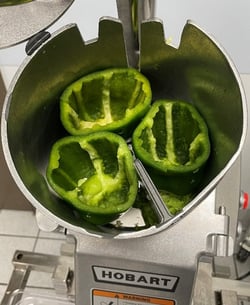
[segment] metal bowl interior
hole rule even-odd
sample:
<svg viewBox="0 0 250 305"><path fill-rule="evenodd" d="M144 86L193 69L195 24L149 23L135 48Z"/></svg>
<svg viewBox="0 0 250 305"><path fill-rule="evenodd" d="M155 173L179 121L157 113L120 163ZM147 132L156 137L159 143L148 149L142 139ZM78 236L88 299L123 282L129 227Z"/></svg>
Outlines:
<svg viewBox="0 0 250 305"><path fill-rule="evenodd" d="M54 34L33 54L27 57L18 71L9 89L5 102L2 119L2 139L5 156L11 173L18 186L30 202L40 211L64 227L80 233L102 236L106 235L119 237L122 232L117 229L108 230L104 227L92 225L79 219L72 208L62 200L58 198L48 186L45 175L48 158L52 144L58 139L67 134L63 128L59 116L59 97L65 87L82 76L94 71L114 67L127 67L127 61L121 23L113 19L103 18L99 24L99 36L96 40L84 42L76 25L69 25ZM246 106L243 92L237 72L230 60L214 40L189 21L183 30L181 42L178 48L173 47L165 43L162 23L157 20L151 20L142 24L141 33L140 62L140 70L147 76L151 83L153 92L153 99L162 98L182 99L195 105L205 119L209 129L212 148L211 156L207 165L205 175L196 197L190 202L189 207L197 205L211 192L240 154L246 132ZM168 224L163 224L150 229L140 231L139 235L144 236L167 228ZM182 218L185 211L175 216L174 223ZM127 236L139 236L132 229Z"/></svg>

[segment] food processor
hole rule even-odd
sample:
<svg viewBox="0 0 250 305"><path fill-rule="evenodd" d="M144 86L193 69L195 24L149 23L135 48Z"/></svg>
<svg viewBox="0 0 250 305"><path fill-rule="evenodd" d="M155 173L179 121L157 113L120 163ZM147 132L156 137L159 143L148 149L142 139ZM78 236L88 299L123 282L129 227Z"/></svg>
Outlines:
<svg viewBox="0 0 250 305"><path fill-rule="evenodd" d="M19 14L25 9L29 15L40 15L39 21L34 17L24 33L16 33L0 40L0 46L4 47L29 39L25 50L27 55L14 77L6 95L2 116L1 135L4 154L9 169L18 187L36 210L39 228L49 231L58 231L66 235L68 241L62 246L62 256L44 255L17 250L13 259L14 269L13 274L1 305L16 304L20 297L11 293L23 287L31 270L47 270L53 272L53 281L56 292L75 304L100 305L143 305L149 303L153 305L220 304L250 304L250 283L246 279L250 269L250 238L248 194L241 189L241 155L247 132L247 110L245 94L239 75L233 63L224 50L214 39L192 21L186 21L179 46L175 48L166 41L162 21L154 16L155 1L150 0L116 0L119 18L102 17L99 22L98 38L85 42L76 24L69 24L52 33L44 29L58 18L74 1L51 1L31 1L19 5L1 6L3 16ZM157 189L140 161L135 158L134 162L140 182L140 187L145 189L148 197L158 216L158 222L146 227L140 209L132 208L115 221L105 225L94 225L78 216L76 212L52 191L46 180L46 169L51 148L54 142L66 134L60 122L58 101L64 88L84 75L100 70L118 67L132 67L137 69L149 79L152 88L153 100L165 98L175 100L184 100L194 105L202 115L207 123L211 144L211 152L201 184L194 198L177 215L170 215L163 205ZM51 13L43 15L39 9L44 6Z"/></svg>

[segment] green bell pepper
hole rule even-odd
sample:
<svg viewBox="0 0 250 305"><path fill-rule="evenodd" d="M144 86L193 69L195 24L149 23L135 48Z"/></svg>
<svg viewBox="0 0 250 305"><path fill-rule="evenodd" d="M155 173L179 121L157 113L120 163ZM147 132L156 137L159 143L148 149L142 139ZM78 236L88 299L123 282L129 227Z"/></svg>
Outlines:
<svg viewBox="0 0 250 305"><path fill-rule="evenodd" d="M133 207L138 208L140 209L145 223L145 227L148 227L159 224L159 219L153 207L152 208L152 203L150 202L146 193L144 189L139 189L138 192L136 200L133 206ZM170 213L174 216L182 210L192 199L192 194L180 195L178 195L162 190L161 189L160 194Z"/></svg>
<svg viewBox="0 0 250 305"><path fill-rule="evenodd" d="M207 126L204 120L193 105L182 101L159 100L154 103L149 111L135 130L132 138L134 151L136 155L143 163L151 176L152 180L159 189L182 195L192 193L200 182L202 175L204 166L210 154L210 143Z"/></svg>
<svg viewBox="0 0 250 305"><path fill-rule="evenodd" d="M115 69L109 69L88 74L67 87L62 94L60 100L60 114L62 123L66 130L72 135L80 135L89 133L95 131L113 131L118 133L127 134L137 122L148 110L150 106L152 94L150 84L146 77L134 68L117 68Z"/></svg>
<svg viewBox="0 0 250 305"><path fill-rule="evenodd" d="M47 169L47 179L50 185L59 196L71 204L81 213L82 217L95 224L104 224L116 218L131 207L136 199L138 186L137 176L133 164L133 158L129 149L124 139L120 136L116 134L108 132L96 132L91 134L80 136L68 136L57 141L53 146L51 150L50 157Z"/></svg>
<svg viewBox="0 0 250 305"><path fill-rule="evenodd" d="M25 3L30 2L35 0L0 0L0 7L3 6L19 5Z"/></svg>
<svg viewBox="0 0 250 305"><path fill-rule="evenodd" d="M159 192L164 202L168 208L169 212L173 215L175 215L183 209L191 200L193 196L191 195L193 194L177 195L163 190Z"/></svg>

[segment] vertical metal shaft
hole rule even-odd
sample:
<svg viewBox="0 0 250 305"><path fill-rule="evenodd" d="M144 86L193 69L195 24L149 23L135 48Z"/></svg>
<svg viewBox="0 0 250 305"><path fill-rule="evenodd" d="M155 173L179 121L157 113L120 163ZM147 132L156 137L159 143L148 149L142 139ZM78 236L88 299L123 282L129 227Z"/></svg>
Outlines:
<svg viewBox="0 0 250 305"><path fill-rule="evenodd" d="M140 25L143 20L149 19L154 16L156 0L116 0L118 13L118 16L121 21L123 25L123 30L128 63L128 66L137 68L138 64L140 39Z"/></svg>

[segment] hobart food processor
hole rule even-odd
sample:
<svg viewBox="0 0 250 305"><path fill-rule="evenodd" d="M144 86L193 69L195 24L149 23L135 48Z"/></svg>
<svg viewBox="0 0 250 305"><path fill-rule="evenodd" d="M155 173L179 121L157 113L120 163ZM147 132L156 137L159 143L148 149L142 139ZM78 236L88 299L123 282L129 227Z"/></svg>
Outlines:
<svg viewBox="0 0 250 305"><path fill-rule="evenodd" d="M14 270L2 304L15 304L18 300L18 294L13 296L13 292L23 287L31 270L46 270L53 273L53 281L56 292L76 304L103 305L107 304L138 305L237 304L250 304L250 284L247 280L250 268L250 237L248 195L241 190L241 154L246 134L247 117L246 100L240 78L233 63L216 41L191 21L187 21L182 33L180 44L177 49L166 42L162 22L154 16L154 1L117 0L118 18L106 17L100 18L98 38L85 42L76 24L69 24L53 33L42 30L67 9L73 1L51 1L58 9L56 16L52 5L49 15L42 15L40 9L47 1L31 1L21 5L0 7L4 15L20 13L22 9L31 15L39 12L42 20L52 18L39 25L35 17L20 38L7 35L2 47L30 38L26 46L27 57L19 68L8 90L3 110L1 130L4 154L11 173L17 185L36 210L39 227L49 231L58 231L67 236L67 242L63 245L61 257L27 252L17 250L13 258ZM58 100L65 87L82 76L102 69L128 66L138 68L151 82L153 99L164 98L185 100L193 104L207 121L211 142L211 153L202 183L195 197L175 216L170 215L162 203L159 193L140 161L135 158L134 162L140 181L140 187L145 188L148 197L157 214L158 222L146 227L139 209L132 208L117 220L107 225L93 225L79 218L71 207L56 195L47 184L45 172L51 147L54 142L65 134L59 118Z"/></svg>

